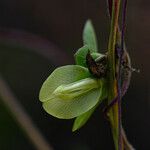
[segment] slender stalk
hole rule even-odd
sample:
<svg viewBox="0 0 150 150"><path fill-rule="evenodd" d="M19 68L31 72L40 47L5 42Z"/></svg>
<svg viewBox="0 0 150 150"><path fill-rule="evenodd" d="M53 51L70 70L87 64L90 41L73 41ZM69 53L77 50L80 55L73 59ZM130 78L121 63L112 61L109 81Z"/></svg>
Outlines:
<svg viewBox="0 0 150 150"><path fill-rule="evenodd" d="M116 37L117 33L118 21L120 6L120 0L113 0L112 3L111 21L110 33L109 37L108 50L108 65L109 69L108 76L108 103L110 103L117 95L117 82L115 76L115 71L116 73L115 66L115 53ZM110 109L108 113L108 115L111 125L113 137L115 145L115 149L118 150L119 150L119 143L118 145L119 137L119 122L118 107L118 103L117 101Z"/></svg>
<svg viewBox="0 0 150 150"><path fill-rule="evenodd" d="M120 32L119 26L118 24L117 35L117 44L120 45L121 45L122 49L124 52L124 53L128 53L127 52L124 40L125 25L126 9L127 1L125 1L123 2L123 6L122 21L122 32ZM127 139L126 135L122 126L121 127L121 122L120 124L121 131L120 138L118 138L123 140L124 148L126 150L134 150L134 149ZM108 13L111 18L112 15L112 2L113 4L112 0L107 0L108 6ZM110 107L113 105L114 105L115 102L114 101ZM120 107L120 111L121 113L121 109ZM123 90L122 92L124 92ZM120 103L119 105L121 105ZM119 117L121 118L121 116ZM121 121L121 119L119 120Z"/></svg>
<svg viewBox="0 0 150 150"><path fill-rule="evenodd" d="M121 131L124 145L124 149L127 150L135 150L133 147L128 141L127 137L123 128L121 128Z"/></svg>
<svg viewBox="0 0 150 150"><path fill-rule="evenodd" d="M121 85L121 76L122 70L121 68L124 50L124 41L125 29L126 13L127 4L127 0L123 0L123 5L122 18L122 22L121 37L121 47L119 53L118 52L119 58L119 62L118 67L119 65L118 72L117 86L118 100L118 107L119 123L119 139L118 141L119 149L122 150L122 146L123 148L122 144L122 142L123 144L121 131L122 127L122 115L120 114L122 114L121 110L122 112L121 107L122 94Z"/></svg>
<svg viewBox="0 0 150 150"><path fill-rule="evenodd" d="M53 150L52 146L50 144L45 138L40 131L33 122L29 115L26 112L22 106L19 102L19 101L14 95L8 85L5 81L0 74L0 96L1 100L2 100L9 111L10 111L12 115L15 119L19 125L23 130L26 134L31 143L32 143L37 150Z"/></svg>

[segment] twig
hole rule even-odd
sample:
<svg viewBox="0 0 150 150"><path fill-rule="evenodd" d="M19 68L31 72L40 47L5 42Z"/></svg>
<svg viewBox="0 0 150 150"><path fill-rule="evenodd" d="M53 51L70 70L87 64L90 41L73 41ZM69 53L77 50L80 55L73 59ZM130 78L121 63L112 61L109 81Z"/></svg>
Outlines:
<svg viewBox="0 0 150 150"><path fill-rule="evenodd" d="M122 36L119 28L119 24L118 26L117 35L117 42L120 46L121 44L122 49L122 51L123 49L125 54L126 52L127 57L129 57L128 54L128 52L127 52L124 40L125 25L126 9L127 1L125 0L123 4L124 6L123 14L123 18L121 19L123 19L122 23L123 21L122 26ZM128 141L124 131L122 126L121 129L122 138L124 145L124 149L127 150L135 150L132 146ZM130 82L131 73L130 72L128 80L124 83L123 88L121 92L122 92L121 94L123 97L124 93L126 93L127 88ZM112 0L107 0L108 8L108 13L111 18L112 15ZM129 63L130 65L130 62Z"/></svg>
<svg viewBox="0 0 150 150"><path fill-rule="evenodd" d="M123 128L121 128L121 131L124 145L124 149L127 150L135 150L135 148L133 148L133 146L128 142L125 132Z"/></svg>
<svg viewBox="0 0 150 150"><path fill-rule="evenodd" d="M120 6L120 0L112 0L112 10L110 16L111 14L111 23L109 39L108 48L108 65L109 69L108 76L108 103L110 104L113 99L117 96L117 82L115 76L116 67L115 66L115 51L116 39L117 35L118 21ZM119 123L118 106L118 102L111 107L108 113L109 118L111 125L112 131L115 147L116 150L120 150L119 147L120 147L118 143L119 139L120 130L119 129Z"/></svg>
<svg viewBox="0 0 150 150"><path fill-rule="evenodd" d="M119 65L118 63L119 68L118 69L117 85L118 101L118 107L119 123L119 142L118 140L119 144L119 150L122 150L123 149L122 140L122 135L121 131L122 127L122 114L121 116L122 112L120 111L122 111L121 107L122 97L122 90L121 86L122 78L121 80L122 68L122 64L124 49L124 43L125 29L126 13L127 4L127 0L123 0L122 2L123 2L122 19L122 23L121 36L121 47L119 53L118 52L119 58L119 63L118 61Z"/></svg>

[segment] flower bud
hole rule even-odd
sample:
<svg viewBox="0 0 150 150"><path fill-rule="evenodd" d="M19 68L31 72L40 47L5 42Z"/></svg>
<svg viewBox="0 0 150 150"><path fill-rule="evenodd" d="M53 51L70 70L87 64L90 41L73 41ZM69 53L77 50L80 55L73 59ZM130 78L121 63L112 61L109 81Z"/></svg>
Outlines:
<svg viewBox="0 0 150 150"><path fill-rule="evenodd" d="M70 100L77 97L81 96L85 94L91 90L92 90L101 86L101 84L100 80L89 78L85 78L87 79L84 79L68 84L61 85L57 88L56 89L53 93L53 95L65 100Z"/></svg>

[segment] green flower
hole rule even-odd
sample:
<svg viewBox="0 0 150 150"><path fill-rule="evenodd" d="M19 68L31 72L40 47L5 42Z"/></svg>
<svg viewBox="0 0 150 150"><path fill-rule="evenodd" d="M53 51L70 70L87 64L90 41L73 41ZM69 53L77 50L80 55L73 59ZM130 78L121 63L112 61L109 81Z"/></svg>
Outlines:
<svg viewBox="0 0 150 150"><path fill-rule="evenodd" d="M76 65L69 65L57 68L50 75L43 84L40 91L39 98L42 103L43 103L43 107L46 112L55 117L62 119L67 119L76 118L73 127L73 131L77 130L85 124L92 114L97 106L107 97L106 82L104 78L99 78L101 79L94 78L87 67L86 60L86 56L89 51L90 51L92 57L95 59L105 56L97 52L98 49L97 44L96 36L91 22L92 21L88 20L85 25L85 27L83 33L83 44L84 46L79 49L75 54L75 59Z"/></svg>

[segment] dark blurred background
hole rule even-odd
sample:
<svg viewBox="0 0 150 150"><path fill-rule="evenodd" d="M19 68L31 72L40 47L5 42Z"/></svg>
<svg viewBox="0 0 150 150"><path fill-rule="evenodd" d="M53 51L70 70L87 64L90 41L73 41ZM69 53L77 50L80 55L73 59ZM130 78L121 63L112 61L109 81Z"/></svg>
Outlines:
<svg viewBox="0 0 150 150"><path fill-rule="evenodd" d="M43 82L52 71L58 66L74 63L73 55L78 48L82 46L82 30L85 22L88 18L92 19L98 37L99 49L103 53L107 48L109 29L109 25L110 21L107 15L106 2L102 0L43 0L0 0L0 74L9 87L5 88L0 83L0 89L12 92L17 100L22 106L27 114L28 114L39 131L53 148L55 150L113 150L113 143L110 129L107 121L105 121L102 112L102 106L97 110L89 121L87 125L83 127L80 131L73 133L71 131L73 120L59 120L49 115L42 109L42 105L38 99L39 90ZM126 35L126 44L131 57L133 66L140 69L140 73L133 73L130 87L123 101L123 125L129 140L137 150L150 150L150 94L149 79L150 73L149 69L150 45L150 0L133 0L128 2L127 26ZM24 130L20 125L10 109L13 105L9 101L5 102L5 92L1 92L3 96L0 97L0 150L33 150L37 149Z"/></svg>

